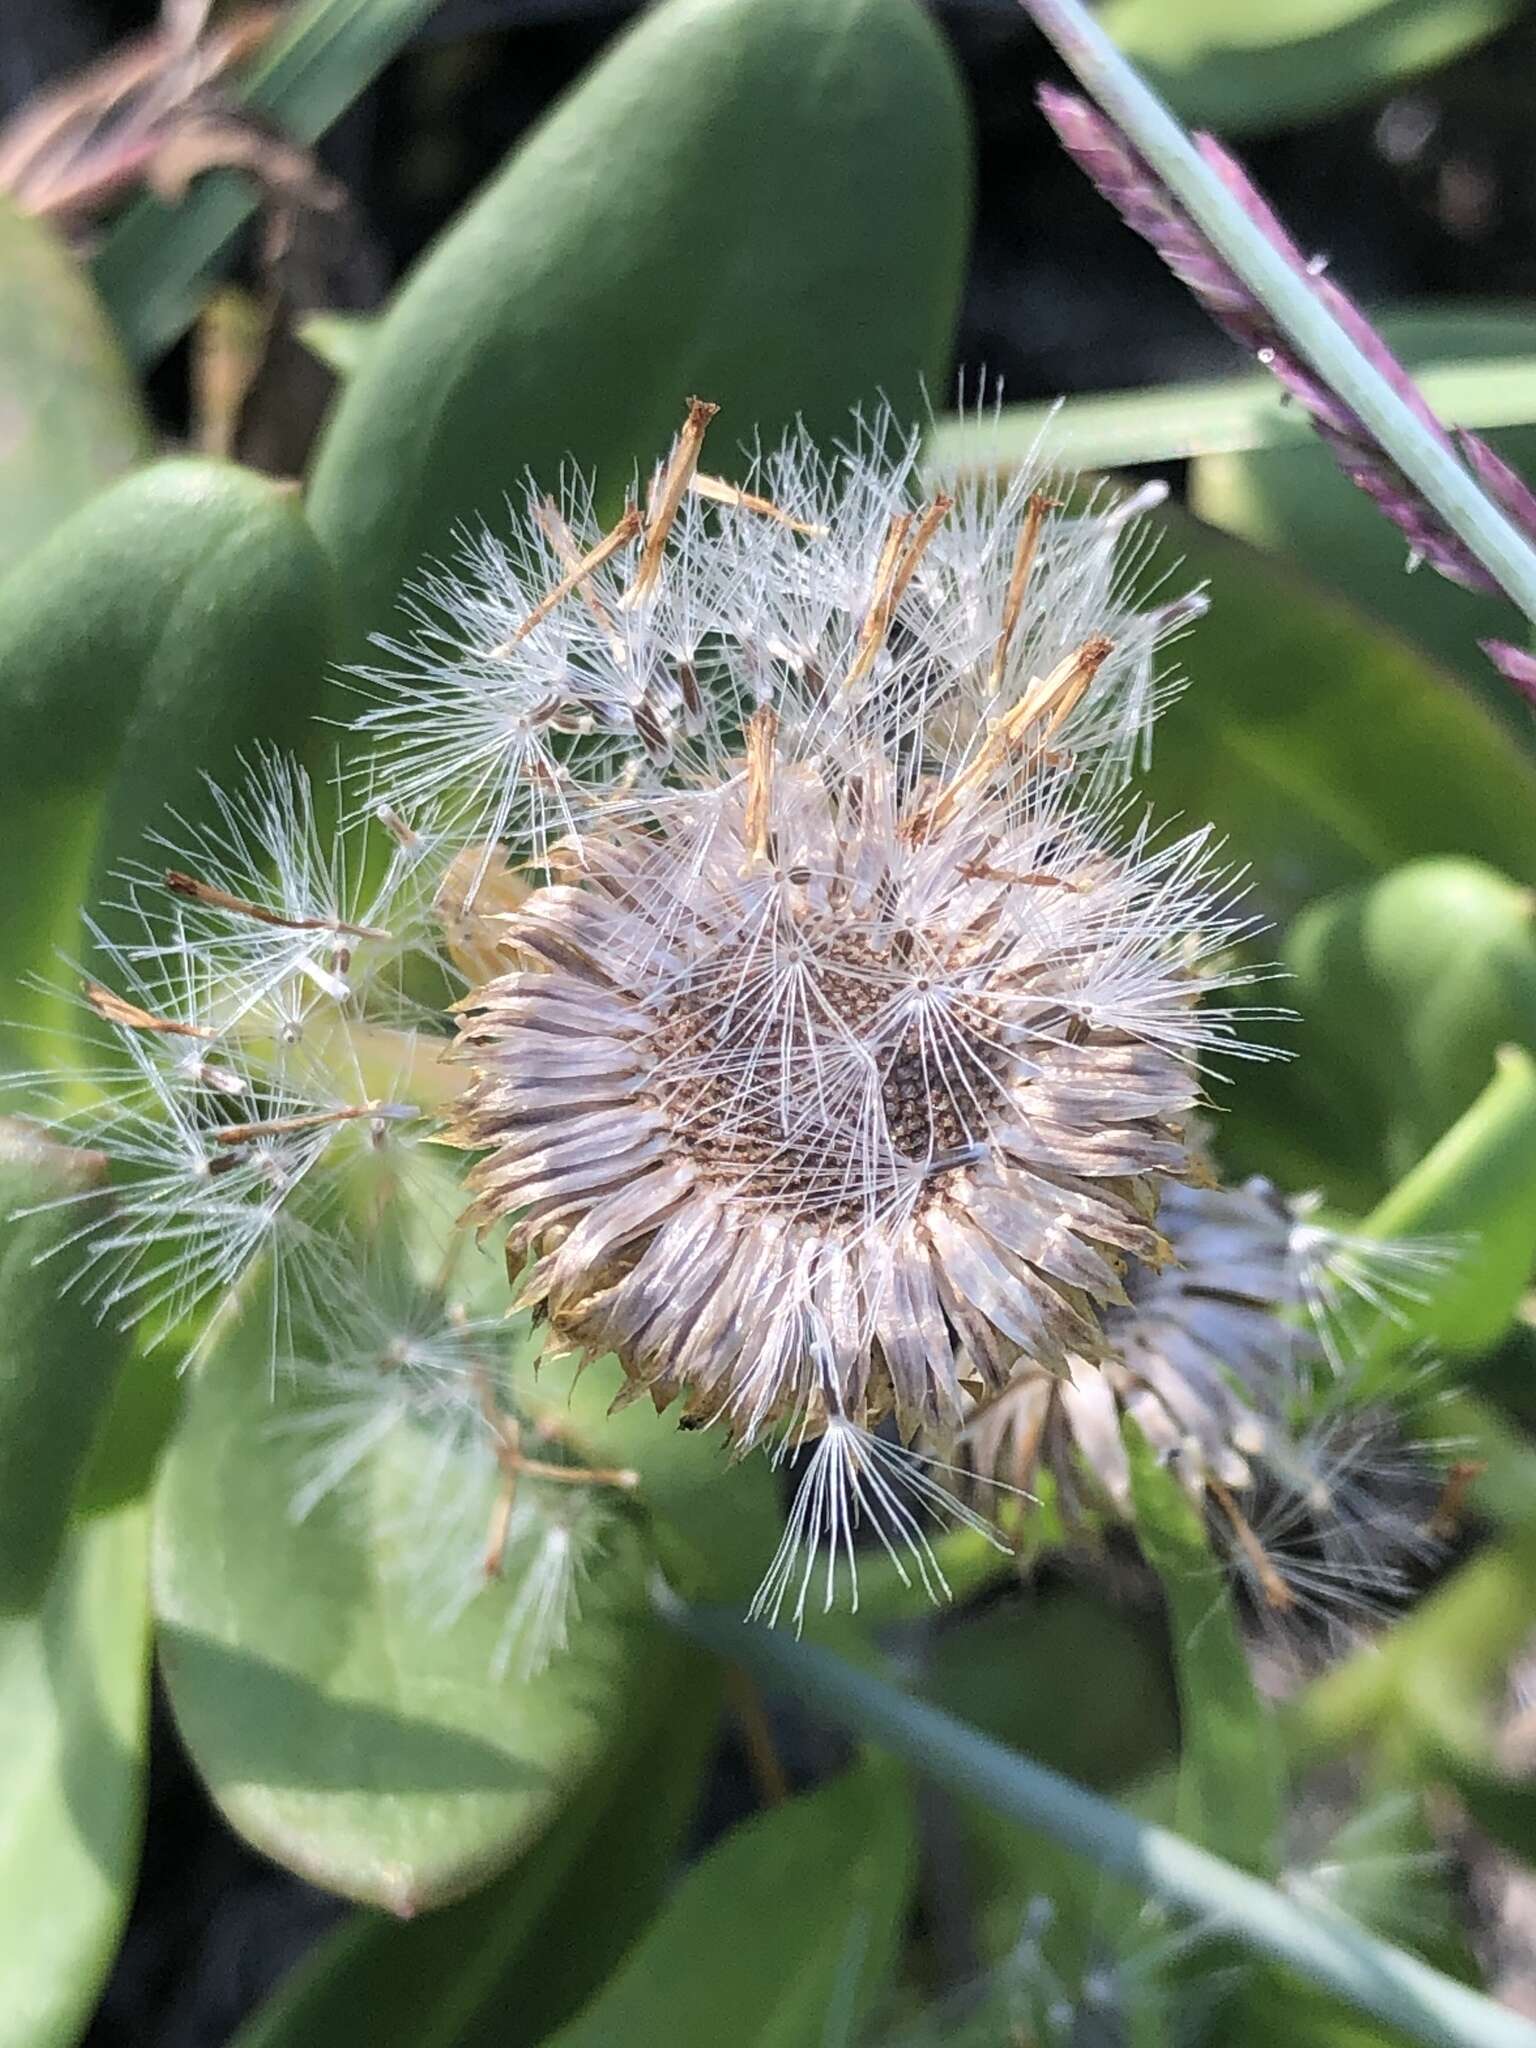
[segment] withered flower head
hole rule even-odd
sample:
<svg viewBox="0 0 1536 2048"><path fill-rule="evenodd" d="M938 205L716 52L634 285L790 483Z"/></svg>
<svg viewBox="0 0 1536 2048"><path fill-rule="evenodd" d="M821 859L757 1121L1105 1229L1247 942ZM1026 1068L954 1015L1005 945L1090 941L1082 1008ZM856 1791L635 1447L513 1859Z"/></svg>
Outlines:
<svg viewBox="0 0 1536 2048"><path fill-rule="evenodd" d="M893 1415L901 1436L951 1441L971 1402L1003 1387L1022 1364L1056 1376L1101 1361L1127 1258L1158 1265L1157 1188L1192 1169L1184 1127L1206 1048L1231 1039L1228 1018L1198 1004L1238 923L1204 831L1164 843L1116 794L1153 713L1153 650L1199 601L1133 611L1115 562L1125 506L1070 517L1022 479L921 499L912 445L891 459L874 436L829 465L800 437L759 463L744 490L695 473L708 408L696 406L648 501L605 538L535 505L536 533L558 534L565 575L436 685L527 707L536 670L547 708L545 780L557 786L567 835L544 852L548 881L498 922L509 968L461 1004L460 1054L472 1070L455 1135L484 1154L471 1176L481 1220L507 1219L522 1294L573 1348L619 1356L632 1387L751 1444L771 1429L864 1431ZM506 559L534 559L540 543L525 535Z"/></svg>
<svg viewBox="0 0 1536 2048"><path fill-rule="evenodd" d="M1269 1607L1365 1605L1422 1541L1399 1507L1408 1476L1421 1483L1434 1462L1427 1445L1417 1460L1397 1418L1380 1405L1330 1402L1330 1393L1347 1393L1362 1323L1400 1315L1449 1254L1438 1240L1376 1241L1331 1231L1315 1221L1312 1197L1286 1198L1262 1178L1237 1185L1169 1188L1157 1219L1171 1256L1157 1268L1133 1262L1125 1276L1125 1298L1103 1317L1109 1356L1066 1379L1027 1365L966 1426L964 1448L971 1468L995 1484L1039 1499L1048 1478L1054 1504L1068 1525L1131 1509L1131 1472L1121 1424L1129 1417L1195 1500L1209 1507L1220 1546ZM1316 1555L1290 1556L1293 1536L1312 1540Z"/></svg>

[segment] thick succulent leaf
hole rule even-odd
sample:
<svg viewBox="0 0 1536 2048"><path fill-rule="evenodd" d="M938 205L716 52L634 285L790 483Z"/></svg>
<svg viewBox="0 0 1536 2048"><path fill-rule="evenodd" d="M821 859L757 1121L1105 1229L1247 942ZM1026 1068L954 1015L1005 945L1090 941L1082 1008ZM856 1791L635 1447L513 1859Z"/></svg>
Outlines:
<svg viewBox="0 0 1536 2048"><path fill-rule="evenodd" d="M1518 0L1266 0L1264 7L1233 7L1228 0L1110 0L1103 12L1104 27L1185 120L1233 133L1266 132L1313 120L1385 94L1399 81L1447 62L1503 28L1517 13Z"/></svg>
<svg viewBox="0 0 1536 2048"><path fill-rule="evenodd" d="M1375 1209L1364 1226L1368 1234L1380 1238L1435 1236L1450 1239L1455 1255L1437 1276L1415 1282L1420 1299L1402 1306L1398 1316L1381 1327L1376 1348L1383 1356L1400 1356L1419 1340L1465 1354L1485 1350L1508 1329L1536 1262L1536 1063L1525 1049L1507 1046L1497 1054L1493 1075L1475 1102Z"/></svg>
<svg viewBox="0 0 1536 2048"><path fill-rule="evenodd" d="M1343 600L1260 552L1174 514L1167 544L1183 558L1175 584L1207 578L1212 610L1177 647L1189 684L1159 723L1147 785L1156 810L1191 824L1211 820L1247 873L1249 908L1273 926L1332 890L1367 885L1424 854L1470 856L1516 876L1536 872L1536 768L1458 682ZM1337 1085L1335 1060L1319 1056L1332 1015L1360 1034L1366 1018L1340 1003L1338 989L1282 984L1238 999L1294 1007L1301 1021L1255 1019L1243 1035L1298 1057L1242 1067L1220 1094L1222 1162L1233 1173L1264 1172L1290 1188L1320 1187L1343 1208L1366 1209L1383 1195L1393 1173L1382 1157L1379 1078L1366 1089ZM1251 950L1261 960L1282 950L1266 932Z"/></svg>
<svg viewBox="0 0 1536 2048"><path fill-rule="evenodd" d="M600 1774L572 1801L560 1818L505 1874L472 1896L405 1925L362 1910L320 1945L237 2038L235 2048L305 2048L317 2041L368 2048L531 2048L585 2002L662 1901L686 1825L694 1812L718 1707L718 1687L699 1657L671 1644L660 1655L672 1665L659 1715L631 1734L637 1738L616 1769ZM600 1896L604 1910L594 1917L590 1905Z"/></svg>
<svg viewBox="0 0 1536 2048"><path fill-rule="evenodd" d="M380 325L380 315L332 312L308 314L297 323L297 335L312 354L341 380L351 377L358 368Z"/></svg>
<svg viewBox="0 0 1536 2048"><path fill-rule="evenodd" d="M124 862L156 860L146 832L178 833L168 814L192 826L213 816L209 782L228 790L241 784L259 746L325 756L332 738L313 721L335 642L338 610L331 568L305 520L297 492L236 467L209 464L181 479L190 497L204 497L204 540L200 558L187 566L172 613L140 675L137 697L121 742L96 837L88 899L109 936L115 927L112 878Z"/></svg>
<svg viewBox="0 0 1536 2048"><path fill-rule="evenodd" d="M754 2048L801 2048L809 2042L852 2048L887 1982L902 1932L915 1859L912 1814L903 1779L892 1767L865 1763L815 1792L799 1796L736 1827L688 1869L668 1903L604 1988L577 2018L551 2038L551 2048L610 2048L615 2042L666 2042L669 2048L716 2048L725 2040L751 2041Z"/></svg>
<svg viewBox="0 0 1536 2048"><path fill-rule="evenodd" d="M328 571L291 492L228 464L186 459L160 464L122 480L69 520L0 584L0 856L27 885L0 895L0 974L9 985L28 974L59 975L58 953L80 960L79 906L118 859L143 853L143 827L163 821L165 802L207 807L201 770L227 774L240 747L256 737L293 738L305 730L329 648L332 613ZM8 985L0 1014L11 1023L61 1027L60 1002ZM23 1067L38 1064L47 1042L19 1037L6 1050Z"/></svg>
<svg viewBox="0 0 1536 2048"><path fill-rule="evenodd" d="M41 1597L60 1553L83 1468L116 1383L126 1347L119 1331L99 1323L66 1282L70 1274L65 1246L82 1221L77 1203L103 1200L104 1163L97 1156L48 1145L22 1126L0 1122L0 1611L29 1610Z"/></svg>
<svg viewBox="0 0 1536 2048"><path fill-rule="evenodd" d="M1485 1088L1498 1046L1510 1042L1536 1050L1536 897L1481 862L1444 858L1412 862L1369 885L1335 893L1310 907L1289 930L1282 955L1292 978L1287 991L1298 1013L1295 1088L1311 1110L1308 1121L1345 1136L1387 1185L1412 1167Z"/></svg>
<svg viewBox="0 0 1536 2048"><path fill-rule="evenodd" d="M643 17L549 115L407 279L346 389L317 452L310 513L341 569L362 631L387 629L403 584L428 561L451 554L460 521L500 523L526 470L551 487L568 458L598 469L610 504L664 447L693 391L721 404L707 459L715 469L739 467L738 442L776 433L799 413L818 434L846 430L850 405L885 395L915 415L920 377L942 388L966 249L969 168L964 110L951 59L915 0L667 0Z"/></svg>
<svg viewBox="0 0 1536 2048"><path fill-rule="evenodd" d="M1338 470L1327 450L1314 443L1250 455L1216 454L1198 460L1191 474L1190 503L1204 520L1289 559L1331 589L1362 605L1466 680L1514 725L1524 724L1512 694L1490 670L1476 643L1480 637L1495 636L1522 642L1528 629L1513 605L1461 590L1425 567L1412 575L1403 537ZM1409 308L1380 315L1382 332L1411 370L1443 368L1458 360L1529 348L1532 313L1525 306L1491 304L1450 311ZM1507 460L1528 475L1536 466L1536 428L1514 426L1490 437ZM1456 423L1475 424L1448 405L1445 418Z"/></svg>
<svg viewBox="0 0 1536 2048"><path fill-rule="evenodd" d="M202 176L176 205L145 195L113 224L94 260L97 285L133 358L151 364L190 326L224 251L257 208L258 196L249 178L226 172ZM439 4L439 0L310 0L296 7L240 81L236 97L253 115L301 143L313 143L350 106Z"/></svg>
<svg viewBox="0 0 1536 2048"><path fill-rule="evenodd" d="M1163 1466L1141 1432L1129 1421L1124 1430L1131 1470L1137 1539L1163 1585L1180 1703L1181 1743L1177 1823L1181 1831L1234 1862L1263 1874L1274 1873L1280 1846L1283 1811L1283 1783L1277 1735L1257 1697L1223 1573L1214 1558L1199 1515L1174 1474Z"/></svg>
<svg viewBox="0 0 1536 2048"><path fill-rule="evenodd" d="M589 1576L565 1649L536 1677L492 1675L513 1586L489 1586L450 1627L440 1625L400 1549L400 1530L422 1481L423 1446L400 1440L377 1452L356 1484L296 1522L291 1511L305 1472L305 1439L287 1399L280 1424L272 1403L270 1293L260 1286L197 1370L163 1463L154 1506L153 1585L163 1668L181 1734L222 1810L240 1833L313 1882L404 1915L464 1894L510 1863L603 1762L647 1699L657 1637L646 1600L644 1551L626 1524Z"/></svg>
<svg viewBox="0 0 1536 2048"><path fill-rule="evenodd" d="M149 430L137 393L95 296L71 257L42 224L18 213L0 196L0 274L5 280L0 312L0 576L104 485L149 454Z"/></svg>
<svg viewBox="0 0 1536 2048"><path fill-rule="evenodd" d="M140 1503L76 1525L35 1611L0 1618L0 1883L7 1905L0 1919L0 2048L68 2048L80 2038L113 1958L131 1898L139 1847L147 1711L145 1561L145 1511Z"/></svg>

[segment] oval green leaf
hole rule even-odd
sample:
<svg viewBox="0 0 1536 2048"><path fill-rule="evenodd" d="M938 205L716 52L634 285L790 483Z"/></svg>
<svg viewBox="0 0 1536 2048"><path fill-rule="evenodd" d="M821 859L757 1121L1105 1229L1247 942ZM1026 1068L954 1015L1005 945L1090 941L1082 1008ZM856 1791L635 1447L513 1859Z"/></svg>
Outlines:
<svg viewBox="0 0 1536 2048"><path fill-rule="evenodd" d="M361 2048L532 2048L590 1997L663 1900L686 1827L696 1808L718 1713L718 1689L701 1657L669 1644L660 1654L672 1667L660 1713L629 1733L632 1745L616 1769L599 1774L510 1870L477 1893L405 1925L361 1911L314 1950L237 2038L234 2048L306 2048L318 2041ZM601 1897L604 1910L594 1917L592 1900ZM568 1939L579 1924L582 1940Z"/></svg>
<svg viewBox="0 0 1536 2048"><path fill-rule="evenodd" d="M681 1429L671 1414L658 1415L647 1400L614 1407L626 1384L617 1363L609 1358L580 1370L569 1358L529 1354L524 1396L530 1412L555 1415L592 1462L632 1468L639 1476L638 1496L650 1518L662 1565L675 1591L691 1600L746 1603L766 1571L783 1530L773 1470L763 1452L735 1461L722 1429Z"/></svg>
<svg viewBox="0 0 1536 2048"><path fill-rule="evenodd" d="M612 2048L615 2043L665 2042L668 2048L713 2048L735 2039L759 2048L852 2047L887 1981L899 1945L913 1871L915 1845L909 1797L898 1771L867 1762L813 1793L799 1796L738 1826L689 1869L664 1909L607 1985L573 2022L551 2038L549 2048Z"/></svg>
<svg viewBox="0 0 1536 2048"><path fill-rule="evenodd" d="M63 1249L82 1224L81 1202L104 1201L105 1162L98 1156L49 1144L21 1125L0 1119L0 1612L31 1608L41 1597L59 1554L83 1469L115 1387L127 1344L116 1329L99 1323L76 1291L65 1286L71 1272Z"/></svg>
<svg viewBox="0 0 1536 2048"><path fill-rule="evenodd" d="M1412 862L1371 885L1337 893L1312 906L1293 926L1283 951L1298 1012L1299 1080L1323 1116L1348 1117L1353 1131L1373 1152L1387 1182L1408 1171L1478 1096L1487 1083L1499 1045L1509 1042L1536 1049L1536 895L1480 863L1455 858Z"/></svg>
<svg viewBox="0 0 1536 2048"><path fill-rule="evenodd" d="M332 599L327 566L291 492L230 464L180 459L144 469L96 497L0 583L0 857L26 884L0 895L0 978L59 975L58 955L80 959L79 906L120 858L141 854L144 827L162 821L165 802L207 809L201 771L228 772L240 747L255 738L289 739L306 730L331 643ZM54 998L8 986L0 1013L7 1021L62 1031L66 1007ZM16 1041L17 1064L36 1065L47 1038Z"/></svg>
<svg viewBox="0 0 1536 2048"><path fill-rule="evenodd" d="M0 2048L70 2048L81 2037L117 1947L133 1890L141 1829L147 1710L147 1607L145 1595L145 1510L137 1504L81 1523L71 1535L36 1611L0 1619L0 1881L7 1907L0 1919Z"/></svg>
<svg viewBox="0 0 1536 2048"><path fill-rule="evenodd" d="M202 544L177 563L171 544L162 549L163 574L174 578L173 605L138 670L136 700L122 735L96 837L87 901L109 937L114 929L112 878L124 862L155 859L144 837L150 830L176 831L168 812L192 825L214 819L209 781L227 790L241 783L254 746L317 752L329 742L313 720L337 637L337 598L330 564L306 521L297 491L230 464L184 464L174 479L158 472L176 516L202 522Z"/></svg>
<svg viewBox="0 0 1536 2048"><path fill-rule="evenodd" d="M1103 11L1104 25L1122 49L1188 123L1206 124L1230 133L1267 132L1320 118L1385 94L1399 81L1445 63L1503 28L1516 14L1519 0L1269 0L1261 7L1232 6L1229 0L1110 0Z"/></svg>
<svg viewBox="0 0 1536 2048"><path fill-rule="evenodd" d="M1159 723L1148 784L1160 813L1178 812L1190 825L1212 820L1228 840L1233 859L1252 864L1255 909L1281 918L1331 888L1368 879L1428 852L1468 854L1517 877L1536 872L1536 769L1455 681L1351 606L1265 555L1180 515L1167 516L1167 554L1182 556L1177 582L1208 582L1212 609L1177 646L1190 685Z"/></svg>
<svg viewBox="0 0 1536 2048"><path fill-rule="evenodd" d="M0 576L93 494L150 453L149 424L101 307L72 257L42 224L20 214L0 196L0 380Z"/></svg>
<svg viewBox="0 0 1536 2048"><path fill-rule="evenodd" d="M493 1677L496 1647L515 1587L488 1588L451 1627L439 1627L399 1559L400 1525L421 1478L421 1446L386 1445L354 1485L296 1523L291 1507L303 1481L305 1440L285 1399L281 1422L272 1397L270 1291L259 1287L197 1371L161 1467L153 1520L153 1594L166 1682L181 1733L218 1804L239 1833L314 1883L406 1916L469 1891L514 1859L607 1756L643 1703L657 1630L648 1615L642 1549L626 1528L589 1576L566 1650L532 1679Z"/></svg>
<svg viewBox="0 0 1536 2048"><path fill-rule="evenodd" d="M312 520L337 560L362 631L386 628L407 578L451 552L459 522L499 521L526 471L552 486L567 458L594 469L615 499L674 433L691 391L723 406L708 449L712 469L739 467L738 442L774 435L801 413L816 434L846 431L850 406L883 394L915 416L923 377L937 390L946 373L967 241L969 162L964 109L952 61L915 0L665 0L627 33L538 128L407 280L347 386L317 453L310 498Z"/></svg>

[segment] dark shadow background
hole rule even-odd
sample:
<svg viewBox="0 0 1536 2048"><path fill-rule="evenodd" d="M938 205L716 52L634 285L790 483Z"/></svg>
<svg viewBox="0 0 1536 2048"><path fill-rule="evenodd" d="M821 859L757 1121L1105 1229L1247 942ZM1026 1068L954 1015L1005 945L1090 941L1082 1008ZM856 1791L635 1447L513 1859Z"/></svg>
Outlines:
<svg viewBox="0 0 1536 2048"><path fill-rule="evenodd" d="M1016 401L1212 374L1233 364L1232 349L1063 157L1033 106L1033 84L1063 74L1012 0L938 0L937 12L969 83L977 146L977 222L956 363L971 388L984 373ZM1367 301L1536 295L1536 0L1511 28L1460 62L1348 115L1240 142L1241 153L1304 245L1329 256L1340 279ZM446 0L432 23L327 138L320 156L351 196L359 243L346 294L359 307L374 301L635 10L617 0ZM89 2048L216 2048L343 1908L243 1848L209 1808L160 1701L156 1701L146 1853L128 1938L88 2040ZM148 0L0 0L0 114L154 20ZM697 1827L704 1840L751 1804L745 1759L727 1737ZM186 348L157 370L151 390L164 427L174 435L187 420ZM791 1770L812 1777L827 1765L815 1730L780 1729Z"/></svg>

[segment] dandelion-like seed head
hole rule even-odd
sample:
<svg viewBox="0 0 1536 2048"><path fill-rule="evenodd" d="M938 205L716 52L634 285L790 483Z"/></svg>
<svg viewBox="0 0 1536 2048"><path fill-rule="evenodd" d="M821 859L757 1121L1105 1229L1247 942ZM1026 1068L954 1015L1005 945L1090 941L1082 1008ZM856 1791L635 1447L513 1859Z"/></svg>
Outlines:
<svg viewBox="0 0 1536 2048"><path fill-rule="evenodd" d="M892 1415L902 1436L952 1437L968 1404L1002 1388L1023 1362L1059 1376L1105 1355L1104 1315L1122 1300L1125 1262L1160 1260L1156 1194L1193 1164L1184 1128L1208 1050L1233 1038L1228 1017L1199 1005L1243 921L1205 833L1162 841L1114 792L1153 708L1152 648L1189 607L1133 613L1114 565L1124 520L1113 508L1071 520L1026 480L922 498L911 445L891 456L874 435L829 463L796 436L737 489L697 473L706 408L696 406L647 503L610 548L578 538L572 566L498 650L514 678L534 637L558 616L610 651L657 732L645 772L595 792L545 855L547 880L494 924L508 969L461 1004L460 1054L472 1070L455 1135L485 1155L471 1173L481 1219L507 1218L522 1294L578 1350L617 1353L633 1387L753 1444L766 1430L871 1429Z"/></svg>
<svg viewBox="0 0 1536 2048"><path fill-rule="evenodd" d="M404 1015L401 963L430 938L436 839L417 833L390 808L368 804L367 816L345 830L328 823L307 770L286 756L258 748L234 789L208 782L208 818L190 824L174 814L149 838L155 858L135 865L122 876L141 934L125 948L138 972L152 979L193 961L204 988L199 1013L222 1033L238 1031L248 1040L264 1029L282 1051L301 1046L307 1030L337 1014Z"/></svg>
<svg viewBox="0 0 1536 2048"><path fill-rule="evenodd" d="M1313 1197L1285 1198L1265 1180L1235 1186L1185 1185L1168 1189L1158 1217L1170 1254L1160 1266L1132 1263L1123 1300L1104 1317L1110 1355L1098 1370L1063 1379L1026 1367L966 1427L966 1453L978 1473L1024 1492L1038 1487L1045 1474L1068 1521L1130 1511L1131 1474L1121 1426L1127 1416L1209 1514L1218 1546L1263 1611L1360 1618L1391 1602L1437 1545L1428 1524L1434 1504L1435 1446L1410 1440L1393 1405L1348 1395L1349 1345L1361 1315L1400 1316L1448 1252L1437 1243L1376 1241L1325 1228Z"/></svg>
<svg viewBox="0 0 1536 2048"><path fill-rule="evenodd" d="M110 1204L66 1193L53 1202L79 1218L53 1249L63 1277L113 1322L208 1340L218 1319L191 1327L233 1295L260 1260L271 1266L274 1353L284 1345L293 1310L326 1300L346 1262L342 1226L349 1214L376 1215L404 1182L423 1179L425 1122L412 1098L421 1054L401 985L402 958L428 928L432 897L416 835L392 830L374 882L357 834L323 834L305 772L279 756L261 755L234 794L211 790L212 818L200 828L174 823L152 842L170 862L132 870L110 934L88 919L89 969L74 968L83 1058L78 1068L10 1076L22 1106L65 1141L99 1151L111 1170ZM399 912L393 932L376 919Z"/></svg>

